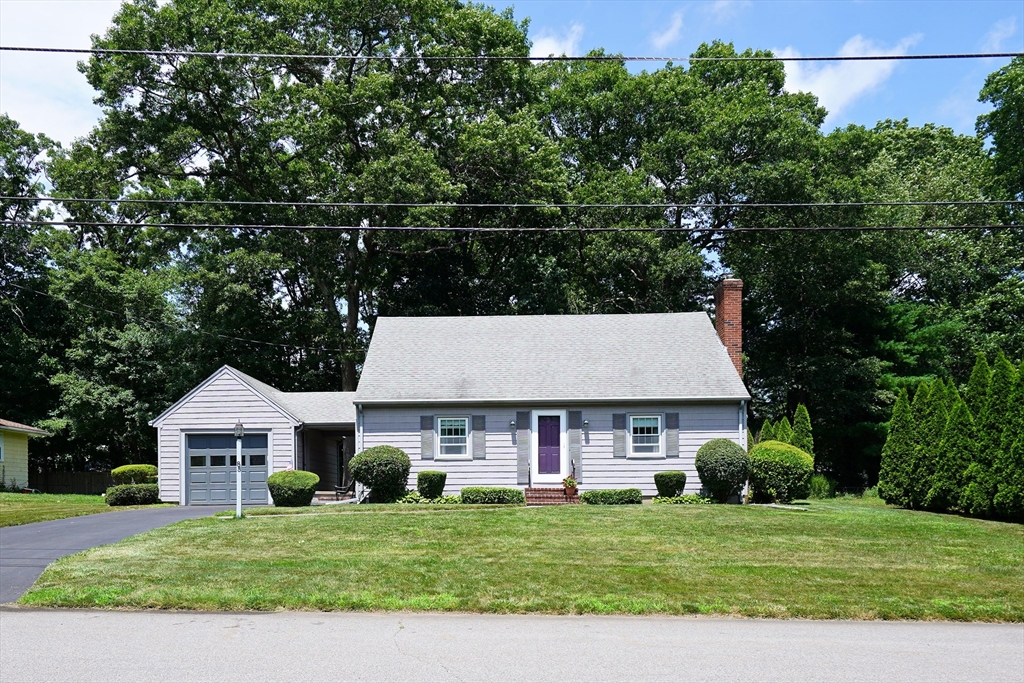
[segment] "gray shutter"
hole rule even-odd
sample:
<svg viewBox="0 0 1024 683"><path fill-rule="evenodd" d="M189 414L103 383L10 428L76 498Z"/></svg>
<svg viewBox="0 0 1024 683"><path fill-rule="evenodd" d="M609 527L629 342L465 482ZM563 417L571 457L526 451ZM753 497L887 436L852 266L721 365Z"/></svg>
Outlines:
<svg viewBox="0 0 1024 683"><path fill-rule="evenodd" d="M613 457L625 458L627 453L626 448L627 444L626 439L626 430L627 414L613 414L612 418L613 426Z"/></svg>
<svg viewBox="0 0 1024 683"><path fill-rule="evenodd" d="M486 415L474 415L472 418L472 459L486 459Z"/></svg>
<svg viewBox="0 0 1024 683"><path fill-rule="evenodd" d="M517 485L530 485L531 458L531 411L517 411L516 416L517 438Z"/></svg>
<svg viewBox="0 0 1024 683"><path fill-rule="evenodd" d="M679 458L679 413L665 413L666 437L666 458Z"/></svg>
<svg viewBox="0 0 1024 683"><path fill-rule="evenodd" d="M568 411L568 446L570 458L577 482L582 482L582 477L581 441L582 421L582 411Z"/></svg>
<svg viewBox="0 0 1024 683"><path fill-rule="evenodd" d="M421 459L426 460L434 460L434 446L435 442L434 429L434 415L427 415L420 418L421 424Z"/></svg>

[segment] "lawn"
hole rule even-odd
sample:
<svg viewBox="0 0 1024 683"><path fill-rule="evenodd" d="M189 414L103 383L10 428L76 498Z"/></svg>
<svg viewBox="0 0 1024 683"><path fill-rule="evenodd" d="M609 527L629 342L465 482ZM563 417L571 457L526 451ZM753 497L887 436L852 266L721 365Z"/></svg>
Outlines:
<svg viewBox="0 0 1024 683"><path fill-rule="evenodd" d="M35 606L133 607L226 610L316 609L453 610L486 612L726 614L769 617L923 619L1024 621L1024 526L886 508L877 498L814 501L803 511L747 506L571 506L482 510L426 509L422 506L333 506L330 513L191 520L58 560L20 602Z"/></svg>
<svg viewBox="0 0 1024 683"><path fill-rule="evenodd" d="M44 494L0 493L0 527L4 527L113 511L117 510L132 509L136 506L127 508L123 507L113 508L107 505L104 498L98 495Z"/></svg>

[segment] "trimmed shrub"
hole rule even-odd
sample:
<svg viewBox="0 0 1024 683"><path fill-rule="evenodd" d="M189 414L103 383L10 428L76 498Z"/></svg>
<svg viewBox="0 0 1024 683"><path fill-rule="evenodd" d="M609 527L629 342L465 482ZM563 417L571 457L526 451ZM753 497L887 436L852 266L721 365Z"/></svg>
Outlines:
<svg viewBox="0 0 1024 683"><path fill-rule="evenodd" d="M399 504L447 505L458 505L462 503L460 496L454 495L443 495L433 498L426 498L417 491L411 491L395 502Z"/></svg>
<svg viewBox="0 0 1024 683"><path fill-rule="evenodd" d="M525 505L526 501L524 491L516 488L498 487L464 487L459 494L463 504Z"/></svg>
<svg viewBox="0 0 1024 683"><path fill-rule="evenodd" d="M681 471L666 471L654 473L654 480L659 496L667 498L681 495L685 487L686 481L686 474Z"/></svg>
<svg viewBox="0 0 1024 683"><path fill-rule="evenodd" d="M776 441L760 443L750 454L750 479L755 502L787 502L807 496L809 481L814 472L814 461L812 456L791 445Z"/></svg>
<svg viewBox="0 0 1024 683"><path fill-rule="evenodd" d="M695 457L695 465L702 484L714 499L724 504L731 496L738 494L747 480L749 472L749 455L739 445L728 439L720 438L711 440L701 446Z"/></svg>
<svg viewBox="0 0 1024 683"><path fill-rule="evenodd" d="M689 494L673 497L656 497L651 501L655 504L695 505L702 505L711 504L714 502L711 498L697 494Z"/></svg>
<svg viewBox="0 0 1024 683"><path fill-rule="evenodd" d="M354 479L371 490L371 503L392 503L406 494L407 482L411 466L410 460L405 452L393 446L383 445L367 449L354 456L348 465Z"/></svg>
<svg viewBox="0 0 1024 683"><path fill-rule="evenodd" d="M443 494L447 476L446 472L440 471L428 471L420 471L417 476L417 490L424 498L433 499L441 497Z"/></svg>
<svg viewBox="0 0 1024 683"><path fill-rule="evenodd" d="M157 482L157 466L146 464L132 464L123 466L113 469L110 474L116 485L141 484L152 484Z"/></svg>
<svg viewBox="0 0 1024 683"><path fill-rule="evenodd" d="M616 489L596 490L586 491L580 494L580 502L592 505L611 505L642 504L642 490L635 488L629 489Z"/></svg>
<svg viewBox="0 0 1024 683"><path fill-rule="evenodd" d="M818 474L814 474L809 481L808 490L808 498L813 499L826 499L835 497L836 489L836 482L824 475Z"/></svg>
<svg viewBox="0 0 1024 683"><path fill-rule="evenodd" d="M793 435L790 443L805 452L813 456L813 433L808 410L805 405L801 403L797 407L794 415L793 426Z"/></svg>
<svg viewBox="0 0 1024 683"><path fill-rule="evenodd" d="M268 487L276 507L304 507L310 505L320 479L315 473L298 470L288 470L271 474L267 479Z"/></svg>
<svg viewBox="0 0 1024 683"><path fill-rule="evenodd" d="M147 505L160 503L158 484L122 484L108 488L105 495L105 500L109 506Z"/></svg>

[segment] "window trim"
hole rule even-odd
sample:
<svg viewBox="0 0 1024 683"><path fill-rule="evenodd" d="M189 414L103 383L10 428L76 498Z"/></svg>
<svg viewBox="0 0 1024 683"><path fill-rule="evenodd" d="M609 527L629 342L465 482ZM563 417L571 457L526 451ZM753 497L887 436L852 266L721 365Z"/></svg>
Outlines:
<svg viewBox="0 0 1024 683"><path fill-rule="evenodd" d="M666 459L665 426L664 415L659 413L636 413L638 414L627 414L627 457L639 459ZM640 418L654 418L658 420L658 452L654 453L646 452L635 452L634 447L633 420Z"/></svg>
<svg viewBox="0 0 1024 683"><path fill-rule="evenodd" d="M0 462L4 462L5 456L5 443L4 441L5 435L3 431L0 431Z"/></svg>
<svg viewBox="0 0 1024 683"><path fill-rule="evenodd" d="M461 461L472 460L472 424L471 417L467 415L439 415L435 417L434 430L435 448L434 459L444 461ZM466 427L466 453L454 455L450 454L443 454L441 447L441 431L440 424L441 420L464 420Z"/></svg>

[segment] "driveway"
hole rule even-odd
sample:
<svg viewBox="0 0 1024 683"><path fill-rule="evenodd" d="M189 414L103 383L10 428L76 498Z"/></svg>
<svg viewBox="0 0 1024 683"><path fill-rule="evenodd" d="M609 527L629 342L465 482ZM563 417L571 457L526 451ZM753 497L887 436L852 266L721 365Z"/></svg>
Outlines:
<svg viewBox="0 0 1024 683"><path fill-rule="evenodd" d="M135 612L4 608L0 610L0 681L247 681L459 681L760 681L867 681L877 683L896 681L1024 681L1024 624L790 621L698 618L493 615L405 613L257 613Z"/></svg>
<svg viewBox="0 0 1024 683"><path fill-rule="evenodd" d="M176 506L111 512L9 527L0 528L0 604L16 601L28 590L49 563L61 557L97 546L113 543L136 534L183 520L211 515L226 507L194 507Z"/></svg>

